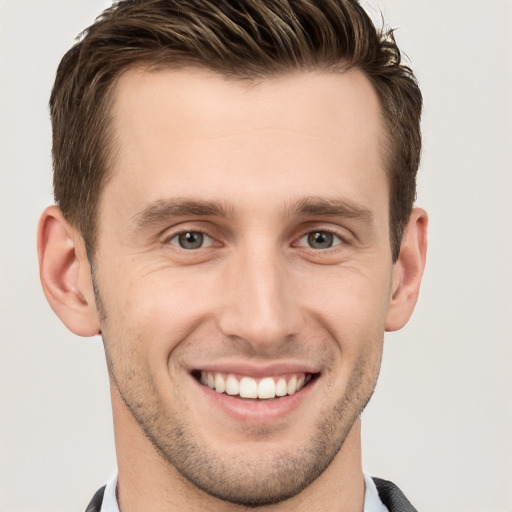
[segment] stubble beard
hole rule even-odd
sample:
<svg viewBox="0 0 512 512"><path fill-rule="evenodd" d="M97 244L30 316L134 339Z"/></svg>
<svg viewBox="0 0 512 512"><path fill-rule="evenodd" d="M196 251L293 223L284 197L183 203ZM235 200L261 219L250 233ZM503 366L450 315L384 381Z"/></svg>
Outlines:
<svg viewBox="0 0 512 512"><path fill-rule="evenodd" d="M185 423L174 416L172 422L168 420L153 407L141 406L140 398L120 389L116 378L114 382L122 399L144 434L167 465L176 470L189 482L197 488L211 496L230 503L251 508L274 504L289 499L301 492L322 474L328 467L341 448L352 427L371 395L367 397L362 407L354 410L354 403L351 395L347 394L337 402L329 415L318 423L308 441L291 453L284 451L280 453L273 452L267 456L255 455L252 459L235 456L231 453L224 456L208 446L201 446ZM255 429L247 435L262 439L265 435L265 428Z"/></svg>
<svg viewBox="0 0 512 512"><path fill-rule="evenodd" d="M167 418L155 401L145 399L132 389L143 389L144 385L124 389L116 376L117 370L109 364L111 379L128 409L146 437L166 464L173 470L177 470L189 483L209 495L224 501L250 508L259 507L284 501L300 493L325 471L341 448L354 423L366 405L373 391L373 386L364 398L357 396L360 387L351 385L344 396L339 399L328 415L319 421L306 443L290 452L272 452L266 456L256 455L251 458L234 456L232 452L223 456L211 447L199 444L193 431L177 415ZM248 433L248 438L264 439L266 433L264 427ZM362 373L357 375L353 385L361 381ZM144 379L134 378L140 384ZM361 405L355 409L355 402ZM145 385L153 386L147 381Z"/></svg>
<svg viewBox="0 0 512 512"><path fill-rule="evenodd" d="M368 403L376 384L380 359L376 368L369 368L365 357L361 357L351 376L344 394L318 422L307 442L290 453L285 451L279 453L275 451L265 456L256 455L250 459L229 455L223 456L210 447L200 445L193 432L178 415L167 417L163 406L159 403L157 389L151 375L140 371L136 367L118 368L114 362L115 358L109 352L110 345L106 337L106 330L102 328L110 380L143 433L163 460L172 470L176 470L192 485L211 496L230 503L250 508L265 506L284 501L300 493L324 472L340 450L354 423ZM103 302L95 285L97 306L104 326L109 324ZM265 427L251 433L259 439L265 438Z"/></svg>

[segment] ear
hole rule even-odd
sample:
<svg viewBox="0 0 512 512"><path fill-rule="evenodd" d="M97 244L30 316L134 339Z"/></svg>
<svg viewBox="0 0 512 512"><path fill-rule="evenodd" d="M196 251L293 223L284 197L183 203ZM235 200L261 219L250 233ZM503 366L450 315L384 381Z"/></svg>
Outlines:
<svg viewBox="0 0 512 512"><path fill-rule="evenodd" d="M408 321L414 309L418 297L421 280L425 264L427 245L427 235L428 217L425 211L419 208L414 208L403 235L399 257L393 268L392 289L390 302L387 313L385 327L387 332L401 329Z"/></svg>
<svg viewBox="0 0 512 512"><path fill-rule="evenodd" d="M39 221L38 238L37 244L38 250L40 278L45 296L54 311L71 332L81 336L92 336L100 332L90 268L82 236L77 231L64 217L60 209L56 206L50 206L43 213Z"/></svg>

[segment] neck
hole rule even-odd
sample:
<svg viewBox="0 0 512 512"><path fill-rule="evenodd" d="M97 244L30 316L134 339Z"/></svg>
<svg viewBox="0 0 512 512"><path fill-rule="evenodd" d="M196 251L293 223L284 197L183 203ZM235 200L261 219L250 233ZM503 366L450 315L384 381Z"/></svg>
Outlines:
<svg viewBox="0 0 512 512"><path fill-rule="evenodd" d="M118 479L117 494L120 512L133 512L143 510L158 512L173 510L187 511L232 512L247 510L247 507L228 503L204 492L185 478L170 464L166 461L142 432L119 396L113 396L114 426L118 468ZM287 500L271 505L253 508L252 511L278 512L308 512L312 510L358 512L362 512L364 505L364 483L361 458L360 421L357 419L348 434L342 447L326 470L314 481L300 493Z"/></svg>

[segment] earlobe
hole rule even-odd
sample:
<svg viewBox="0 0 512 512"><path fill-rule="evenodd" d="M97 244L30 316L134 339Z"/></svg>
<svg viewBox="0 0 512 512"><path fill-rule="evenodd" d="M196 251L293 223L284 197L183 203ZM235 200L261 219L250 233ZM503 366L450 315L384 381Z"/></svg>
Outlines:
<svg viewBox="0 0 512 512"><path fill-rule="evenodd" d="M414 208L403 235L399 257L393 268L393 279L390 302L386 318L385 331L393 331L401 329L408 321L414 309L418 296L425 263L427 247L427 235L428 217L424 209Z"/></svg>
<svg viewBox="0 0 512 512"><path fill-rule="evenodd" d="M77 231L64 217L60 209L56 206L50 206L43 213L39 222L38 237L37 241L41 284L46 297L52 308L66 326L74 333L81 336L92 336L99 333L99 326L91 275L83 240Z"/></svg>

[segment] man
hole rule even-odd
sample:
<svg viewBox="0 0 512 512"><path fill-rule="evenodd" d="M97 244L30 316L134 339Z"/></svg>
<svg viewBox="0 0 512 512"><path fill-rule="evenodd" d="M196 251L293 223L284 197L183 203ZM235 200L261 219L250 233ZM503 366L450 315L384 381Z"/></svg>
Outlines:
<svg viewBox="0 0 512 512"><path fill-rule="evenodd" d="M427 216L413 205L420 148L421 95L411 71L400 63L400 54L390 34L378 34L364 10L354 1L277 0L273 1L124 0L103 13L60 63L50 103L53 127L54 188L57 205L44 210L40 223L38 245L42 286L53 309L72 332L82 336L102 335L110 378L118 468L118 474L96 494L87 511L233 510L360 511L415 510L394 484L363 475L361 464L360 415L371 396L379 373L384 331L398 330L408 321L416 301L425 260Z"/></svg>

